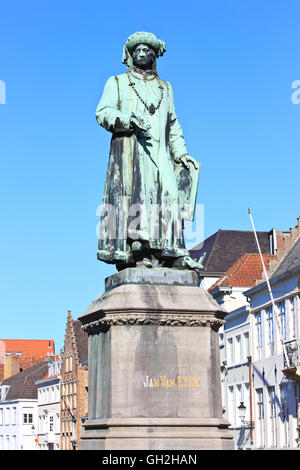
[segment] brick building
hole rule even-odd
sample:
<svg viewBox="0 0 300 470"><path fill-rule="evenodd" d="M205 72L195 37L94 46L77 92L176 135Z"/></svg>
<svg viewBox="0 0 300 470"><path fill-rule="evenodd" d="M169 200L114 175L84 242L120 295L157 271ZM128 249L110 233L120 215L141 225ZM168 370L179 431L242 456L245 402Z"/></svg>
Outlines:
<svg viewBox="0 0 300 470"><path fill-rule="evenodd" d="M55 352L55 344L53 340L33 340L11 339L0 339L0 382L41 362L46 361L50 356L54 356Z"/></svg>
<svg viewBox="0 0 300 470"><path fill-rule="evenodd" d="M67 321L64 346L61 356L62 360L61 375L61 450L75 450L79 448L81 431L81 419L87 415L88 405L88 335L82 330L80 320L72 320L71 311L69 311Z"/></svg>

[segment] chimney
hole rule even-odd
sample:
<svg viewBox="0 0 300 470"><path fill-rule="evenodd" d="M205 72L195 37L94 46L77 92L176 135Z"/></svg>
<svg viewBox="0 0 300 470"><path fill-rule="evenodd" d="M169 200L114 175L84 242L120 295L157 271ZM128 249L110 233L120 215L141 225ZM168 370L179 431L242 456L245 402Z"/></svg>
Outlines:
<svg viewBox="0 0 300 470"><path fill-rule="evenodd" d="M5 356L4 369L4 380L20 372L20 357L17 355L7 355Z"/></svg>

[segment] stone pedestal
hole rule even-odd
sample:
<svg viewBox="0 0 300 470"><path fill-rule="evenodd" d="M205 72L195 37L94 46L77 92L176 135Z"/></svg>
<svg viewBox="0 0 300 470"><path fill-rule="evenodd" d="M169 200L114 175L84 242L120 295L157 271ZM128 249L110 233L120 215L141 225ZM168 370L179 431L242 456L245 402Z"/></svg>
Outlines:
<svg viewBox="0 0 300 470"><path fill-rule="evenodd" d="M86 312L79 318L89 335L89 404L88 419L85 423L80 448L102 450L124 449L129 450L140 449L163 450L178 449L233 449L233 439L227 428L229 424L222 417L218 330L225 314L207 291L199 287L198 276L196 272L168 269L144 269L130 268L106 279L106 292L94 301Z"/></svg>

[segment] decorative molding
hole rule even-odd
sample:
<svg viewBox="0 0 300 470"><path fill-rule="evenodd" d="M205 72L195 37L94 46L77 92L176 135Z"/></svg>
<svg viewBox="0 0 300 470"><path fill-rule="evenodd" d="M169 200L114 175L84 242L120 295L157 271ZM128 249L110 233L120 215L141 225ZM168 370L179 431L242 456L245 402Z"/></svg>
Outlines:
<svg viewBox="0 0 300 470"><path fill-rule="evenodd" d="M176 313L170 314L152 313L142 314L136 314L132 313L128 314L120 313L108 314L100 318L85 324L81 327L88 333L92 333L102 329L108 330L107 329L112 326L135 325L167 326L206 327L211 327L212 329L217 331L225 322L225 320L218 318L214 315L204 314L199 313L195 314L180 314Z"/></svg>

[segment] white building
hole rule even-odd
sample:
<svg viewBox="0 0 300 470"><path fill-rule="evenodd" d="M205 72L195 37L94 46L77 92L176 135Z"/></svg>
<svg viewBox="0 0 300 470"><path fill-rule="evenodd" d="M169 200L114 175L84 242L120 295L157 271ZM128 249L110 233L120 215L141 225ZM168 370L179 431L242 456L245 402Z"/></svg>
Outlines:
<svg viewBox="0 0 300 470"><path fill-rule="evenodd" d="M299 436L298 432L299 382L300 378L299 369L299 316L300 308L299 297L300 265L294 268L277 270L270 280L270 284L275 304L275 312L270 297L266 282L261 283L246 292L250 301L252 322L253 378L253 385L254 391L253 404L255 419L255 427L254 440L255 448L284 449L291 449L299 447Z"/></svg>
<svg viewBox="0 0 300 470"><path fill-rule="evenodd" d="M37 427L38 423L37 406L37 393L35 380L46 374L47 368L47 362L38 364L3 381L0 387L0 450L37 450Z"/></svg>
<svg viewBox="0 0 300 470"><path fill-rule="evenodd" d="M245 253L234 264L209 290L211 294L228 314L225 318L225 324L219 331L222 393L223 415L231 424L229 429L233 432L236 449L249 449L253 447L253 432L252 381L251 321L248 303L244 293L250 286L254 286L256 277L260 277L262 269L259 255L252 253ZM264 258L266 263L275 256L265 253ZM243 408L245 415L240 415Z"/></svg>
<svg viewBox="0 0 300 470"><path fill-rule="evenodd" d="M221 357L221 374L223 410L224 418L228 420L231 424L229 429L233 432L236 449L251 449L253 444L253 419L251 403L251 396L252 392L251 379L250 329L249 314L247 306L244 306L230 313L226 318L226 322L220 335ZM240 406L245 407L245 416L242 418L240 414Z"/></svg>
<svg viewBox="0 0 300 470"><path fill-rule="evenodd" d="M38 436L38 450L60 450L60 383L61 379L60 375L61 365L61 361L58 357L48 362L48 370L46 375L41 379L36 381L38 398L38 425L37 430Z"/></svg>

